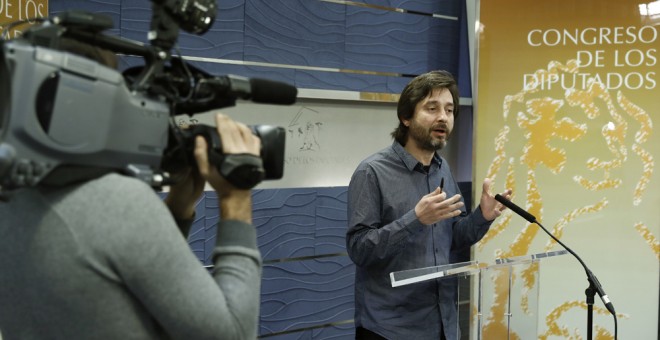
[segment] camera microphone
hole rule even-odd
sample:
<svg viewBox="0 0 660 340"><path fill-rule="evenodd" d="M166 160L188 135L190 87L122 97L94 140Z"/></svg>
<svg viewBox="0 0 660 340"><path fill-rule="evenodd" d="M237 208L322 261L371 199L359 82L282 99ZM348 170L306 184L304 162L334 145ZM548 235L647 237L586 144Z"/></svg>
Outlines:
<svg viewBox="0 0 660 340"><path fill-rule="evenodd" d="M257 78L249 78L230 74L218 76L212 75L179 57L172 57L170 65L164 67L168 77L157 76L151 85L150 90L156 93L169 96L172 88L176 89L176 93L185 98L171 98L174 104L173 111L174 115L201 113L216 109L235 106L237 99L249 100L255 103L281 105L291 105L296 102L298 91L295 86L282 82ZM123 70L123 75L130 84L135 83L144 71L144 66L137 66Z"/></svg>
<svg viewBox="0 0 660 340"><path fill-rule="evenodd" d="M297 88L291 85L284 83L270 80L255 78L249 78L233 75L227 75L201 79L199 81L199 90L205 92L209 91L217 95L221 95L250 100L256 103L286 105L290 105L295 103L297 96Z"/></svg>

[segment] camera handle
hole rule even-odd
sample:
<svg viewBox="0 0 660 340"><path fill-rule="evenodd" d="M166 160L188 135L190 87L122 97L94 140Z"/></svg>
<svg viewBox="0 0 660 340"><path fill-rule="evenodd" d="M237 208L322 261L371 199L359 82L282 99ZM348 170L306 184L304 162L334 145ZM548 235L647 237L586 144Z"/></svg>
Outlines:
<svg viewBox="0 0 660 340"><path fill-rule="evenodd" d="M265 177L265 172L261 157L251 154L244 153L238 154L224 154L222 150L222 143L220 137L215 128L207 125L196 125L191 128L191 133L194 137L199 135L205 138L208 146L208 157L209 163L215 166L223 177L231 184L240 189L251 189L261 182Z"/></svg>

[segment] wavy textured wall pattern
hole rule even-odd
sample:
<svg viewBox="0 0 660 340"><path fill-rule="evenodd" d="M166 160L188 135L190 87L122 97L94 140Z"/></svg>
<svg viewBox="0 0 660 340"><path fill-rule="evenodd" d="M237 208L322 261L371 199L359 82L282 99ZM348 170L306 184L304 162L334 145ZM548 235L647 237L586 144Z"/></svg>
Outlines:
<svg viewBox="0 0 660 340"><path fill-rule="evenodd" d="M271 335L281 337L304 338L304 334L324 333L324 339L330 333L345 336L352 335L354 267L345 252L346 210L347 187L327 188L277 189L254 190L253 195L253 218L257 231L258 245L264 261L261 299L260 336ZM189 244L202 263L209 265L215 240L216 226L219 214L217 196L214 192L206 192L197 204L196 217L188 239Z"/></svg>
<svg viewBox="0 0 660 340"><path fill-rule="evenodd" d="M399 93L412 76L433 69L446 69L459 76L460 19L464 15L461 1L403 1L281 0L217 0L218 7L216 21L210 30L201 36L181 31L178 43L182 55L198 61L196 65L212 74L236 74L248 77L258 77L291 83L300 88L385 93ZM67 9L80 9L108 14L113 18L116 27L108 33L146 43L151 19L151 2L147 0L119 0L97 1L62 0L50 2L51 15ZM122 68L143 64L141 58L123 57ZM470 93L470 81L461 81L461 93Z"/></svg>

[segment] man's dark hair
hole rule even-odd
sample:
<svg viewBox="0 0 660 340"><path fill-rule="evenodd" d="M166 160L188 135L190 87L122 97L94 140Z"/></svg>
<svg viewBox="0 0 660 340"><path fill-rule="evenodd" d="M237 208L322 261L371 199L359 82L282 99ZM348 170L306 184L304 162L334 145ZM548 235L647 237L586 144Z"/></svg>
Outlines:
<svg viewBox="0 0 660 340"><path fill-rule="evenodd" d="M437 70L422 74L416 77L406 85L399 98L397 109L397 115L400 123L390 135L404 147L407 140L409 128L403 124L403 120L408 120L413 117L417 104L429 96L433 90L445 88L449 90L453 98L454 108L453 114L455 119L459 111L459 93L457 84L451 73L441 70Z"/></svg>

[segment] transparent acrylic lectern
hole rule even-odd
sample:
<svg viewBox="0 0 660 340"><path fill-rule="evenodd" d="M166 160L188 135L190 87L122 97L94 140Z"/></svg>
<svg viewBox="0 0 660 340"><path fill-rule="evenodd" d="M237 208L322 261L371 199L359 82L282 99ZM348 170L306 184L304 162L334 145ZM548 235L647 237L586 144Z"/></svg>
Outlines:
<svg viewBox="0 0 660 340"><path fill-rule="evenodd" d="M474 261L394 272L390 273L390 278L393 288L434 279L445 279L454 278L458 280L457 304L458 310L458 325L463 339L536 339L537 335L540 259L568 254L566 250L551 252L497 259L490 263Z"/></svg>

